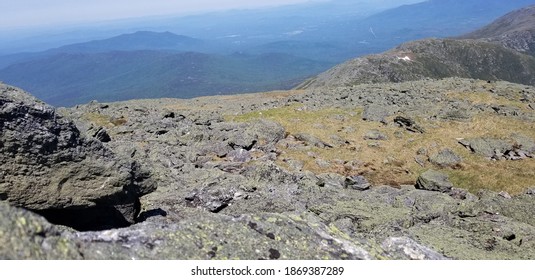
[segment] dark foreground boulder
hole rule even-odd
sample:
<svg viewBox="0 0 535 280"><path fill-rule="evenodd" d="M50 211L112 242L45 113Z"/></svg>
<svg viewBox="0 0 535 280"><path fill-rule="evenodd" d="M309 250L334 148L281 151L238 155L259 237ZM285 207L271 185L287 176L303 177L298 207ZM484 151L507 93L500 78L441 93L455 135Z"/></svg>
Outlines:
<svg viewBox="0 0 535 280"><path fill-rule="evenodd" d="M133 223L140 210L139 197L155 190L155 184L148 173L143 171L136 162L120 159L98 141L83 138L74 124L58 115L54 108L37 100L28 94L16 88L0 84L0 163L0 200L7 200L10 204L35 211L43 215L51 222L70 226L79 229L95 229L125 226Z"/></svg>

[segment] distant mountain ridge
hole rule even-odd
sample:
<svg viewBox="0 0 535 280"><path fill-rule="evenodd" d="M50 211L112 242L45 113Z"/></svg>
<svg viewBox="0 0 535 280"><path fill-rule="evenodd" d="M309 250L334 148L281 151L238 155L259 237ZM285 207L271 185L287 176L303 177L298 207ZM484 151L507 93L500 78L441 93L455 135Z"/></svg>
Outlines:
<svg viewBox="0 0 535 280"><path fill-rule="evenodd" d="M94 53L114 51L160 50L181 52L194 51L201 52L210 48L208 43L202 40L169 32L138 31L133 33L124 34L106 39L92 41L81 43L67 45L57 48L50 49L45 51L32 53L23 53L4 56L0 56L0 69L16 63L19 63L43 58L47 56L63 53Z"/></svg>
<svg viewBox="0 0 535 280"><path fill-rule="evenodd" d="M100 40L96 40L88 42L68 45L54 49L49 50L49 52L59 52L63 53L82 52L95 52L118 51L147 50L162 50L185 51L192 51L198 49L203 46L204 41L190 37L176 34L169 32L160 32L138 31L134 33L124 34L111 38Z"/></svg>
<svg viewBox="0 0 535 280"><path fill-rule="evenodd" d="M460 37L460 38L473 39L478 39L501 44L506 47L533 55L535 55L535 5L533 5L507 14L490 24L478 30Z"/></svg>
<svg viewBox="0 0 535 280"><path fill-rule="evenodd" d="M529 54L533 54L533 30L535 29L533 15L533 6L510 13L487 26L479 30L456 39L427 39L405 43L385 53L357 58L336 66L301 85L305 88L326 86L331 87L351 85L363 83L398 82L417 80L424 78L436 78L457 77L490 80L504 80L522 84L535 85L535 57Z"/></svg>

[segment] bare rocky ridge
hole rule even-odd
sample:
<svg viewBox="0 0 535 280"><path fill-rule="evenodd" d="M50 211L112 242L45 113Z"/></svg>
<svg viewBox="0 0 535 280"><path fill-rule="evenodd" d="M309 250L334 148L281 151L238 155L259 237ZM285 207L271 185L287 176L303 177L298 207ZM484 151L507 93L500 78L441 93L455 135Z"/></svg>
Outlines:
<svg viewBox="0 0 535 280"><path fill-rule="evenodd" d="M51 221L81 229L92 229L125 226L134 222L140 210L139 197L152 192L155 188L155 181L135 161L119 159L99 141L80 137L80 133L73 123L57 115L54 108L39 101L19 89L0 84L0 163L0 198L13 205L26 208L41 213Z"/></svg>
<svg viewBox="0 0 535 280"><path fill-rule="evenodd" d="M508 48L527 53L528 54L535 55L535 6L530 6L507 14L481 29L475 31L461 37L467 39L477 39L500 44Z"/></svg>
<svg viewBox="0 0 535 280"><path fill-rule="evenodd" d="M501 46L490 43L471 40L433 39L426 39L407 43L385 53L357 58L337 66L300 86L304 88L345 86L363 83L376 83L413 81L425 78L432 78L461 77L495 81L503 80L530 85L535 85L535 58Z"/></svg>

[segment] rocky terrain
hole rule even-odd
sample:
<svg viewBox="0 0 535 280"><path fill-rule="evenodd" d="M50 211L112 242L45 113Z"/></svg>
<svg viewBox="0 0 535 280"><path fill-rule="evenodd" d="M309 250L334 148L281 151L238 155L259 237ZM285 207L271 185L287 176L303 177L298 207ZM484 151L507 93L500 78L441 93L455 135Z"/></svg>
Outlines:
<svg viewBox="0 0 535 280"><path fill-rule="evenodd" d="M0 83L0 259L434 259L535 259L535 106L535 58L507 40L431 39L408 43L386 53L353 60L324 73L297 90L189 99L159 99L106 103L92 102L72 108L53 108L20 89ZM522 23L521 16L531 16L532 8L504 17ZM513 34L489 26L478 34Z"/></svg>
<svg viewBox="0 0 535 280"><path fill-rule="evenodd" d="M335 67L301 84L298 88L329 87L345 86L363 83L378 83L412 81L424 78L435 78L460 77L495 81L502 80L529 85L535 85L535 60L534 56L535 12L535 5L509 13L481 29L459 37L450 39L427 39L405 43L389 51L379 54L356 58Z"/></svg>
<svg viewBox="0 0 535 280"><path fill-rule="evenodd" d="M138 100L116 103L91 103L73 108L53 109L18 89L3 84L0 102L2 164L0 176L0 212L0 258L5 259L533 259L535 255L535 180L533 156L535 152L535 88L511 83L452 78L401 83L367 84L336 88L200 98L188 100L170 99ZM136 224L107 224L101 220L91 222L91 227L82 227L68 220L58 221L56 217L66 216L86 221L85 211L97 207L113 216L117 210ZM133 205L140 196L141 210L122 211L124 205Z"/></svg>

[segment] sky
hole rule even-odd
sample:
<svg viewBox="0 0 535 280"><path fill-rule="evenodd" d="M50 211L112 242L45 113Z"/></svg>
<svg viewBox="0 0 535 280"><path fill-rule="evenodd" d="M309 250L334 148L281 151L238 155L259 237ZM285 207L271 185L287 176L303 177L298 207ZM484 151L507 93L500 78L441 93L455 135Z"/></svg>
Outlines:
<svg viewBox="0 0 535 280"><path fill-rule="evenodd" d="M78 23L159 15L185 15L208 11L265 7L309 2L310 0L57 0L56 0L0 0L0 10L3 14L0 18L0 28L20 28L24 27L52 25L66 23Z"/></svg>

